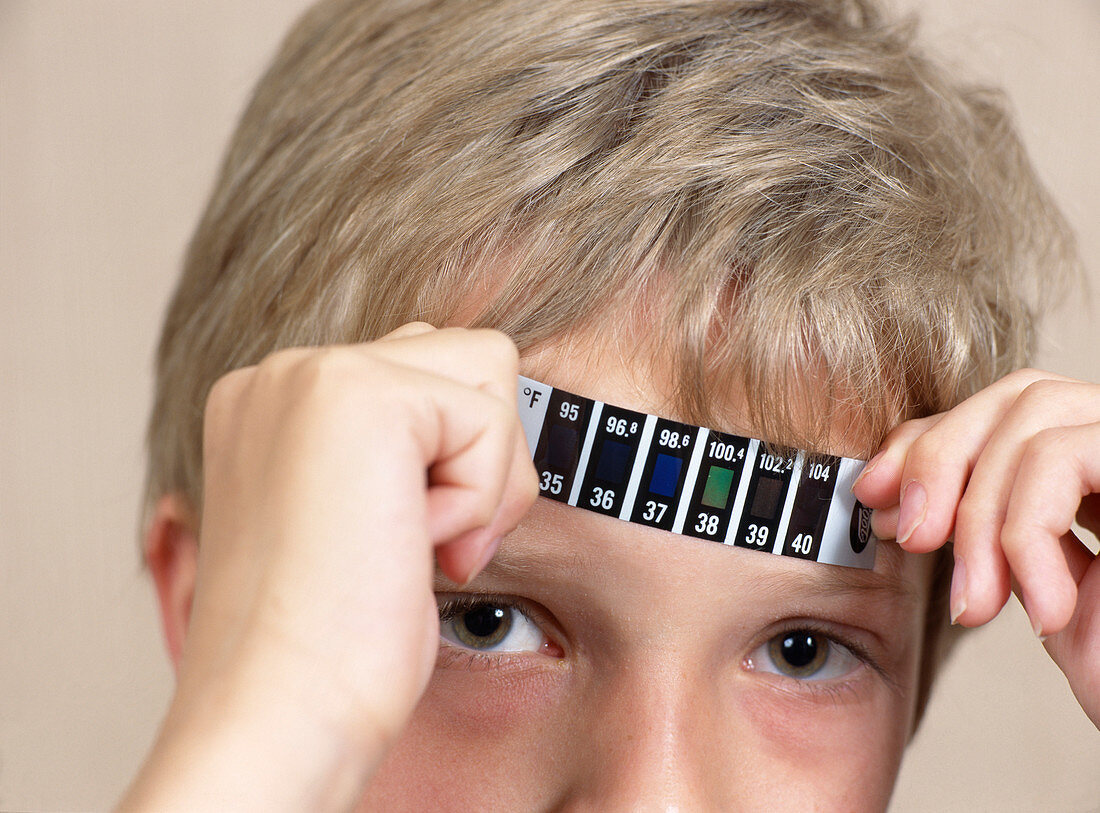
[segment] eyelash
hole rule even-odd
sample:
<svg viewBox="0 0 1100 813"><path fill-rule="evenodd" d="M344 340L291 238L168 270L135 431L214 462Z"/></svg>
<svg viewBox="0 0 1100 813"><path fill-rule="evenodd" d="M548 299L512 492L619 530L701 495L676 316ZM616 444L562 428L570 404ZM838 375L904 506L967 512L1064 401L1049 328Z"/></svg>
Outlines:
<svg viewBox="0 0 1100 813"><path fill-rule="evenodd" d="M527 603L516 598L489 594L466 593L449 595L445 597L437 595L440 625L445 624L478 607L489 604L514 610L539 629L543 635L556 649L561 648L546 630L547 624L540 618L541 614L533 610ZM479 670L501 667L516 658L542 653L518 652L480 652L449 643L443 643L442 638L438 657L447 666Z"/></svg>
<svg viewBox="0 0 1100 813"><path fill-rule="evenodd" d="M863 665L868 667L892 685L894 681L865 645L849 636L837 631L834 626L807 619L791 619L770 631L753 646L752 652L777 637L800 631L820 636L831 644L844 647ZM514 610L540 629L549 641L554 639L546 632L547 624L540 618L541 614L517 598L487 594L468 594L438 596L440 624L447 623L476 608L490 604ZM513 663L515 658L537 653L508 653L479 652L448 643L440 645L439 656L442 663L451 668L463 668L476 671L497 668ZM814 697L839 702L846 696L855 691L853 676L849 674L839 678L824 680L803 680L781 675L772 675L790 690ZM745 664L752 663L746 655Z"/></svg>
<svg viewBox="0 0 1100 813"><path fill-rule="evenodd" d="M792 619L775 628L753 646L753 653L761 646L778 637L796 632L808 632L822 637L831 644L844 647L863 665L872 670L892 686L895 682L866 646L852 637L839 632L833 627L817 621L800 619ZM780 675L772 675L792 690L809 694L818 697L839 701L855 690L853 675L849 674L839 678L827 680L802 680L792 677ZM752 664L748 656L745 660L746 665Z"/></svg>

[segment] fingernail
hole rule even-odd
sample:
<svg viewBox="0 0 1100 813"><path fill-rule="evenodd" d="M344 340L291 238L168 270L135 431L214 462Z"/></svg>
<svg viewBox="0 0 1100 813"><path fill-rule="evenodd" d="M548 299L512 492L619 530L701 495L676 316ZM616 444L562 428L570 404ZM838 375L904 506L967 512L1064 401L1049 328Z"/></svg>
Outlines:
<svg viewBox="0 0 1100 813"><path fill-rule="evenodd" d="M898 544L904 547L909 538L925 519L927 508L927 499L925 490L919 481L912 481L904 487L898 518Z"/></svg>
<svg viewBox="0 0 1100 813"><path fill-rule="evenodd" d="M471 581L484 569L494 556L502 540L502 537L495 537L486 544L482 551L480 556L475 565L470 571L466 581Z"/></svg>
<svg viewBox="0 0 1100 813"><path fill-rule="evenodd" d="M1020 597L1020 601L1028 617L1035 635L1041 642L1046 636L1044 635L1041 621L1037 619L1033 611L1032 606L1025 591L1021 591Z"/></svg>
<svg viewBox="0 0 1100 813"><path fill-rule="evenodd" d="M953 625L957 623L957 619L965 612L967 607L966 590L966 570L965 561L956 555L950 591L950 620Z"/></svg>
<svg viewBox="0 0 1100 813"><path fill-rule="evenodd" d="M1044 640L1046 636L1044 636L1041 622L1036 619L1032 619L1029 612L1029 618L1031 621L1033 631L1037 638Z"/></svg>
<svg viewBox="0 0 1100 813"><path fill-rule="evenodd" d="M885 452L879 452L868 461L853 483L852 489L857 488L859 484L878 464L881 460Z"/></svg>

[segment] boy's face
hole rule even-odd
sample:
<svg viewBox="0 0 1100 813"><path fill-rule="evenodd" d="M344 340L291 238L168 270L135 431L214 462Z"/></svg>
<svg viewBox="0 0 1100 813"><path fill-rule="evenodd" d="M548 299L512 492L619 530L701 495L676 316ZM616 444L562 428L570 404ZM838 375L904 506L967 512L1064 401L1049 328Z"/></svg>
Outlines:
<svg viewBox="0 0 1100 813"><path fill-rule="evenodd" d="M540 499L484 572L463 589L437 576L443 638L435 674L410 724L368 790L366 808L541 809L578 806L599 809L750 809L879 810L885 808L913 720L929 581L928 562L887 543L880 546L874 572L836 567L721 546L621 521ZM527 358L522 373L564 389L642 411L668 415L666 392L624 376L617 347L576 357L564 351ZM752 436L752 427L730 425L719 428Z"/></svg>

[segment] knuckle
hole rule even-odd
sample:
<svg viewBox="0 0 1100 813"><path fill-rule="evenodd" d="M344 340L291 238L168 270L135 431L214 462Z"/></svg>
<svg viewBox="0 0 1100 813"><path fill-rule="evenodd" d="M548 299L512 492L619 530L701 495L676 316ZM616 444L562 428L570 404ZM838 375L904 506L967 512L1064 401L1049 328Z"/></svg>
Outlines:
<svg viewBox="0 0 1100 813"><path fill-rule="evenodd" d="M913 440L909 448L905 465L905 473L906 479L919 475L932 467L941 468L945 457L949 452L934 432L925 432Z"/></svg>
<svg viewBox="0 0 1100 813"><path fill-rule="evenodd" d="M1049 375L1043 371L1029 367L1024 367L1009 373L1001 380L1006 383L1010 384L1022 390L1031 384L1044 379Z"/></svg>
<svg viewBox="0 0 1100 813"><path fill-rule="evenodd" d="M1024 447L1022 464L1042 471L1058 467L1075 454L1075 439L1070 430L1064 427L1049 427L1038 432L1029 439Z"/></svg>
<svg viewBox="0 0 1100 813"><path fill-rule="evenodd" d="M478 339L484 346L485 352L504 365L518 368L519 356L518 349L512 339L506 334L497 330L484 328L475 330Z"/></svg>
<svg viewBox="0 0 1100 813"><path fill-rule="evenodd" d="M1030 382L1022 389L1014 407L1029 414L1044 407L1063 393L1066 383L1047 378L1041 378Z"/></svg>
<svg viewBox="0 0 1100 813"><path fill-rule="evenodd" d="M1035 536L1033 529L1026 527L1020 523L1008 521L1000 530L999 539L1001 548L1009 554L1014 555L1028 546Z"/></svg>
<svg viewBox="0 0 1100 813"><path fill-rule="evenodd" d="M208 391L205 399L203 416L205 431L209 434L222 425L239 401L244 391L254 379L256 368L247 367L234 370L219 377L212 385Z"/></svg>
<svg viewBox="0 0 1100 813"><path fill-rule="evenodd" d="M343 389L364 367L364 357L344 347L334 346L314 350L291 360L293 373L302 383L310 388L328 391L334 389Z"/></svg>
<svg viewBox="0 0 1100 813"><path fill-rule="evenodd" d="M314 348L293 347L277 349L265 356L257 365L257 369L268 374L279 371L293 368L304 359L318 351Z"/></svg>
<svg viewBox="0 0 1100 813"><path fill-rule="evenodd" d="M422 321L411 321L403 324L383 335L378 336L373 340L382 343L399 340L415 338L426 334L435 332L436 328L429 323Z"/></svg>
<svg viewBox="0 0 1100 813"><path fill-rule="evenodd" d="M988 529L994 526L994 519L991 513L989 500L984 496L979 496L967 490L960 499L956 509L954 527L956 543L960 543L965 546L982 539L988 539Z"/></svg>
<svg viewBox="0 0 1100 813"><path fill-rule="evenodd" d="M477 488L467 506L470 527L484 527L489 525L495 517L500 496L496 489L484 488Z"/></svg>
<svg viewBox="0 0 1100 813"><path fill-rule="evenodd" d="M235 400L256 368L243 368L234 370L219 377L209 389L206 399L206 407L208 412L219 407L223 404Z"/></svg>
<svg viewBox="0 0 1100 813"><path fill-rule="evenodd" d="M520 496L523 504L528 506L534 503L540 493L538 474L532 462L525 458L521 476L521 489Z"/></svg>

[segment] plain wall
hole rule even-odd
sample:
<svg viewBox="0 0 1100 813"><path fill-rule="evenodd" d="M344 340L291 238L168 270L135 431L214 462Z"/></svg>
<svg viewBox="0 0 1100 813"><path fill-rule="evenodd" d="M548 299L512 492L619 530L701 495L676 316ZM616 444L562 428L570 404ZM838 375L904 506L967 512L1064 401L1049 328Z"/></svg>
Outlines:
<svg viewBox="0 0 1100 813"><path fill-rule="evenodd" d="M197 219L225 143L249 89L303 2L296 0L195 0L187 3L122 0L0 0L0 810L105 809L116 799L149 743L170 695L172 678L160 640L151 584L140 568L137 538L143 430L149 404L152 346L187 236ZM1100 735L1089 725L1014 600L995 622L967 637L946 669L903 770L893 811L1083 811L1100 809ZM1088 0L937 0L906 2L925 12L924 39L975 75L1007 87L1039 169L1074 224L1095 286L1100 260L1100 164L1093 134L1100 122L1100 5ZM1075 295L1044 330L1041 365L1060 372L1100 381L1093 299Z"/></svg>

